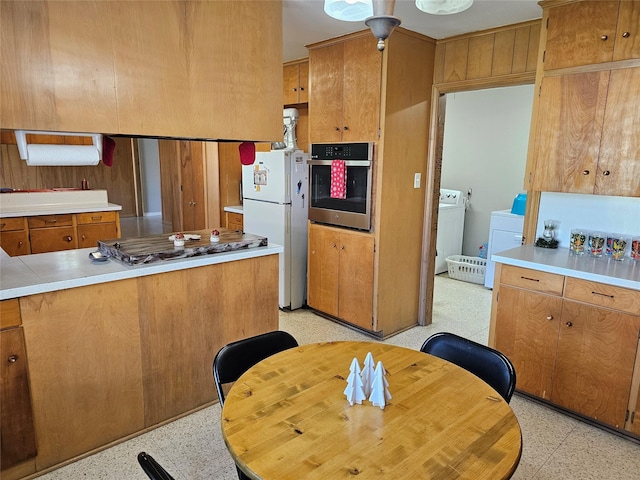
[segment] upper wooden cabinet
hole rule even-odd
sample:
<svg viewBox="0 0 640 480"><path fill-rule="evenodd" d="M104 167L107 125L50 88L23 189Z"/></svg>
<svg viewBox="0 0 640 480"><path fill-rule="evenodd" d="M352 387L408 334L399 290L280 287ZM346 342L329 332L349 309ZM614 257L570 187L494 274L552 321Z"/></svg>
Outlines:
<svg viewBox="0 0 640 480"><path fill-rule="evenodd" d="M547 24L547 36L544 60L544 69L548 70L636 58L640 58L640 1L630 0L623 0L599 1L578 1L549 8Z"/></svg>
<svg viewBox="0 0 640 480"><path fill-rule="evenodd" d="M356 36L309 46L309 118L310 142L361 141L377 141L380 121L380 102L382 54L377 50L375 38L368 31Z"/></svg>
<svg viewBox="0 0 640 480"><path fill-rule="evenodd" d="M304 103L308 103L309 65L308 60L287 63L283 67L283 105L290 105Z"/></svg>
<svg viewBox="0 0 640 480"><path fill-rule="evenodd" d="M635 68L547 77L543 78L538 103L538 121L536 125L534 155L537 165L533 172L532 185L533 190L625 196L640 196L640 184L638 180L640 174L640 137L638 133L640 126L640 90L628 86L640 84L640 68Z"/></svg>
<svg viewBox="0 0 640 480"><path fill-rule="evenodd" d="M280 98L282 87L282 2L231 2L174 0L165 2L93 1L58 2L54 1L3 1L1 20L3 52L1 66L4 73L0 98L3 128L111 133L166 137L276 141L282 136L282 106Z"/></svg>

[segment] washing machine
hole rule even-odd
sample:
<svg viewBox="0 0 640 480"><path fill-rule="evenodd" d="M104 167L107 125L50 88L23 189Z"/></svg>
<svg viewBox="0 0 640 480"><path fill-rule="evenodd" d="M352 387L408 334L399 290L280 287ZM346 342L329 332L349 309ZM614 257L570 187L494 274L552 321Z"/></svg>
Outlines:
<svg viewBox="0 0 640 480"><path fill-rule="evenodd" d="M495 269L495 264L491 259L492 254L520 246L522 242L523 229L524 225L524 216L511 213L511 210L492 211L490 222L490 230L488 246L486 271L485 276L485 288L493 288Z"/></svg>
<svg viewBox="0 0 640 480"><path fill-rule="evenodd" d="M466 203L466 199L461 191L445 189L440 189L440 194L438 216L436 248L435 274L442 273L448 271L448 266L446 260L447 257L453 255L462 255L462 249Z"/></svg>

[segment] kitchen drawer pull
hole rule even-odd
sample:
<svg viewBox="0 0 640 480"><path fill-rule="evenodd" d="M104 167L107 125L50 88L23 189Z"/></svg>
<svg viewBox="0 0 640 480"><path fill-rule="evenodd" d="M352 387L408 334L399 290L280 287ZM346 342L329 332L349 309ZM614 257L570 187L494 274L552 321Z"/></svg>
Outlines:
<svg viewBox="0 0 640 480"><path fill-rule="evenodd" d="M304 91L304 87L300 87L300 91Z"/></svg>
<svg viewBox="0 0 640 480"><path fill-rule="evenodd" d="M7 360L8 360L8 363L15 363L17 361L18 357L17 355L10 355Z"/></svg>
<svg viewBox="0 0 640 480"><path fill-rule="evenodd" d="M93 216L91 217L92 221L98 221L102 219L102 216Z"/></svg>
<svg viewBox="0 0 640 480"><path fill-rule="evenodd" d="M57 223L57 219L45 219L45 223Z"/></svg>
<svg viewBox="0 0 640 480"><path fill-rule="evenodd" d="M623 38L627 38L630 37L630 32L626 31L627 32L623 32L622 35Z"/></svg>
<svg viewBox="0 0 640 480"><path fill-rule="evenodd" d="M594 295L597 295L614 299L614 295L611 295L598 292L594 291L590 292Z"/></svg>
<svg viewBox="0 0 640 480"><path fill-rule="evenodd" d="M568 327L572 327L573 326L572 322L568 321L570 322L566 322L566 326Z"/></svg>
<svg viewBox="0 0 640 480"><path fill-rule="evenodd" d="M23 243L23 241L19 241L18 243L18 247L22 247Z"/></svg>
<svg viewBox="0 0 640 480"><path fill-rule="evenodd" d="M608 176L610 175L610 171L609 170L605 170L603 173L604 176Z"/></svg>
<svg viewBox="0 0 640 480"><path fill-rule="evenodd" d="M588 170L583 170L582 174L585 175L589 175L590 171Z"/></svg>
<svg viewBox="0 0 640 480"><path fill-rule="evenodd" d="M553 315L549 314L546 318L550 321L554 319Z"/></svg>
<svg viewBox="0 0 640 480"><path fill-rule="evenodd" d="M67 236L63 238L65 239L64 240L68 242L71 242L73 240L72 236Z"/></svg>
<svg viewBox="0 0 640 480"><path fill-rule="evenodd" d="M522 276L521 275L521 279L531 281L539 282L540 280L538 279Z"/></svg>
<svg viewBox="0 0 640 480"><path fill-rule="evenodd" d="M608 35L601 35L601 40L604 41L608 40Z"/></svg>

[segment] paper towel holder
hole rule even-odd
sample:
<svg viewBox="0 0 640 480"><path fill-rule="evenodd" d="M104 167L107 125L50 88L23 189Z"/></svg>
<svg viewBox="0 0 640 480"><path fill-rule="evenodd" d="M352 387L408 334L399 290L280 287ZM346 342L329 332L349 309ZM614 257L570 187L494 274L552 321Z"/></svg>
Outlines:
<svg viewBox="0 0 640 480"><path fill-rule="evenodd" d="M69 132L16 130L14 131L19 154L21 159L26 161L28 165L46 165L51 166L55 165L64 166L96 166L102 158L102 134ZM45 135L91 137L93 144L91 147L84 145L51 145L37 144L52 149L66 150L70 148L76 149L83 148L83 154L72 160L58 163L36 163L30 162L29 153L30 149L26 139L26 134Z"/></svg>

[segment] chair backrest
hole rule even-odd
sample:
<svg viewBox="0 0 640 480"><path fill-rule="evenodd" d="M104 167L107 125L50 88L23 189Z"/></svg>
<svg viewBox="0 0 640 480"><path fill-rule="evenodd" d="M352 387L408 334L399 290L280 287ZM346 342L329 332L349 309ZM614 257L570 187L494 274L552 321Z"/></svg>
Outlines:
<svg viewBox="0 0 640 480"><path fill-rule="evenodd" d="M289 333L282 331L274 331L240 340L226 345L216 354L213 364L213 374L220 403L224 404L225 396L224 385L234 382L247 370L262 360L276 353L299 346L297 340Z"/></svg>
<svg viewBox="0 0 640 480"><path fill-rule="evenodd" d="M483 380L495 389L505 400L509 403L514 391L516 382L516 372L510 360L502 353L489 347L450 333L443 332L432 335L425 341L420 350L451 362L472 373Z"/></svg>
<svg viewBox="0 0 640 480"><path fill-rule="evenodd" d="M137 457L140 465L147 475L151 480L174 480L174 478L150 455L145 452L140 452Z"/></svg>

